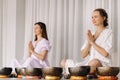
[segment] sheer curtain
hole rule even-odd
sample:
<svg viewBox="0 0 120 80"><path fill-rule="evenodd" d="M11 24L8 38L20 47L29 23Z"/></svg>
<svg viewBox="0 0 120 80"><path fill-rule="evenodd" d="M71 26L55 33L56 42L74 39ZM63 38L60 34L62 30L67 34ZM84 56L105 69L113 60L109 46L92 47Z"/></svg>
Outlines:
<svg viewBox="0 0 120 80"><path fill-rule="evenodd" d="M2 42L2 33L1 35L2 31L2 0L0 0L0 65L2 65L2 53L1 55L2 51L2 44L1 46Z"/></svg>
<svg viewBox="0 0 120 80"><path fill-rule="evenodd" d="M119 3L117 1L109 0L68 0L26 0L26 32L29 33L25 36L26 40L26 45L29 39L33 37L29 35L33 32L28 32L28 27L32 26L31 27L31 31L32 31L32 27L35 22L40 21L45 22L47 26L48 35L52 46L51 52L50 52L48 57L50 62L52 66L59 66L59 64L62 58L68 58L72 59L76 61L81 61L80 50L81 46L82 46L85 39L87 29L94 29L94 27L92 24L91 19L92 11L96 8L104 8L107 12L109 16L109 28L113 29L114 37L112 57L113 65L118 66L120 66L119 60L120 54L119 56L120 50L119 52L120 45L118 35L120 34L118 30L119 30L119 24L118 20L119 18L117 17L119 12L118 7ZM26 53L26 48L25 51ZM30 38L27 38L28 37Z"/></svg>
<svg viewBox="0 0 120 80"><path fill-rule="evenodd" d="M0 66L10 66L11 60L15 58L21 59L23 57L24 43L24 33L25 35L24 31L25 25L24 26L25 22L25 1L23 0L0 0Z"/></svg>
<svg viewBox="0 0 120 80"><path fill-rule="evenodd" d="M23 55L25 59L28 55L28 53L27 48L29 40L32 40L34 36L33 35L33 27L35 22L40 21L46 23L47 27L48 36L52 47L51 51L48 55L49 63L50 61L51 66L59 66L60 62L63 58L67 58L72 59L76 61L82 61L81 56L81 52L80 50L86 37L86 30L89 29L94 29L94 27L92 24L91 19L92 11L96 8L104 8L107 12L109 16L109 28L113 29L114 37L113 45L112 58L113 66L120 66L120 58L119 60L120 54L120 49L119 51L120 45L120 40L119 36L120 32L119 33L120 27L119 29L120 23L120 11L119 9L120 5L120 1L118 0L0 0L0 49L1 55L0 61L5 65L9 65L11 58L15 58L16 57L20 59Z"/></svg>
<svg viewBox="0 0 120 80"><path fill-rule="evenodd" d="M30 36L33 26L34 23L38 21L46 22L47 28L49 39L51 43L52 47L51 51L48 56L50 63L53 66L59 66L60 62L62 59L63 58L70 58L76 60L80 60L80 48L82 44L82 36L83 32L82 21L82 0L26 0L26 34L25 39L26 37L26 45L30 38L32 38L32 36ZM28 28L31 28L29 32L28 29ZM26 50L27 48L25 50L26 53L24 54L27 54Z"/></svg>

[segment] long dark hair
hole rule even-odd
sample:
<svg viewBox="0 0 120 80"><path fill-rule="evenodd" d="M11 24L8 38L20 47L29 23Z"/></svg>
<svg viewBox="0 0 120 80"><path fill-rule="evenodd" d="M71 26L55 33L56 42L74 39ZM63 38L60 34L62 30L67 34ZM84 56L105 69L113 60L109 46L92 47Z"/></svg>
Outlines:
<svg viewBox="0 0 120 80"><path fill-rule="evenodd" d="M104 27L107 27L108 25L108 15L104 9L100 8L93 10L95 11L99 11L100 15L103 17L105 17L105 19L103 23Z"/></svg>
<svg viewBox="0 0 120 80"><path fill-rule="evenodd" d="M38 22L33 25L39 25L42 30L42 37L48 40L47 31L46 32L46 27L45 23L41 22ZM35 40L34 38L35 42L37 40L37 36L35 34Z"/></svg>

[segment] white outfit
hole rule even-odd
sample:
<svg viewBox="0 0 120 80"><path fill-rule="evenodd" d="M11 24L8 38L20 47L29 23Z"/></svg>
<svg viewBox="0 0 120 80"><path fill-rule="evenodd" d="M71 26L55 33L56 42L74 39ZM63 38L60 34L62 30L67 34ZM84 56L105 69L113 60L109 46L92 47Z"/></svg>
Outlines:
<svg viewBox="0 0 120 80"><path fill-rule="evenodd" d="M22 63L15 59L14 59L12 63L12 67L26 67L39 68L45 67L49 66L49 63L46 56L46 59L42 61L42 60L39 59L34 55L33 54L24 61L26 62L22 62ZM39 54L42 54L40 53L44 50L47 50L49 52L51 47L49 41L43 38L42 40L37 43L37 44L36 46L36 41L34 41L32 42L34 49L35 52Z"/></svg>
<svg viewBox="0 0 120 80"><path fill-rule="evenodd" d="M88 65L88 64L91 60L96 59L100 60L103 66L110 66L111 64L111 58L110 54L112 47L112 31L109 29L104 29L100 34L98 38L96 39L95 43L106 50L109 54L109 56L107 57L105 57L102 55L96 50L91 46L90 51L90 53L87 57L83 62L76 63L72 60L68 59L66 62L66 67L73 67L77 66ZM82 51L84 49L87 44L87 39L81 49Z"/></svg>

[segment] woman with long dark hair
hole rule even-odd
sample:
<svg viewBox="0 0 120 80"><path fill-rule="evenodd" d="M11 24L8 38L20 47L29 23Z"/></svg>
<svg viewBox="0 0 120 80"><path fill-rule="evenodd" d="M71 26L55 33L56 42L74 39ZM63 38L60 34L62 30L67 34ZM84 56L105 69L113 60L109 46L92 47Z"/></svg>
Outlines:
<svg viewBox="0 0 120 80"><path fill-rule="evenodd" d="M30 41L28 46L29 48L29 56L27 60L26 58L26 61L22 63L20 63L16 60L14 60L12 66L17 67L25 67L40 68L49 66L49 63L47 59L48 52L49 52L51 47L49 42L48 39L46 28L46 25L42 22L38 22L34 24L34 39L35 37L34 41Z"/></svg>

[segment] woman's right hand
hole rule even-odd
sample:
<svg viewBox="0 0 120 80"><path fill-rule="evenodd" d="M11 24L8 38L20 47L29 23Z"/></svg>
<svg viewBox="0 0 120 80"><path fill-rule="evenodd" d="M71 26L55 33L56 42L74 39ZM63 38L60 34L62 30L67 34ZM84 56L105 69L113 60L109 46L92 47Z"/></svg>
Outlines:
<svg viewBox="0 0 120 80"><path fill-rule="evenodd" d="M31 57L32 51L34 51L34 48L32 44L32 41L30 41L28 46L29 48L29 54Z"/></svg>
<svg viewBox="0 0 120 80"><path fill-rule="evenodd" d="M89 44L93 43L95 41L94 37L91 32L92 31L88 30L87 35L87 39Z"/></svg>
<svg viewBox="0 0 120 80"><path fill-rule="evenodd" d="M86 33L88 42L87 44L83 50L82 51L82 58L85 58L89 53L91 46L91 41L93 40L93 36L90 30L88 30L87 35Z"/></svg>

